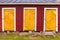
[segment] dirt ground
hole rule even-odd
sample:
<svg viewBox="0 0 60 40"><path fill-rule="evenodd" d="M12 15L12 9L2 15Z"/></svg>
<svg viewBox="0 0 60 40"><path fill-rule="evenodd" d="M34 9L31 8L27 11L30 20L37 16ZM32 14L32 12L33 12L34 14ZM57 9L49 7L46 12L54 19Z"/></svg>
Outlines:
<svg viewBox="0 0 60 40"><path fill-rule="evenodd" d="M55 33L54 35L56 36L46 36L39 32L31 32L33 33L25 32L0 32L0 40L60 40L60 33Z"/></svg>

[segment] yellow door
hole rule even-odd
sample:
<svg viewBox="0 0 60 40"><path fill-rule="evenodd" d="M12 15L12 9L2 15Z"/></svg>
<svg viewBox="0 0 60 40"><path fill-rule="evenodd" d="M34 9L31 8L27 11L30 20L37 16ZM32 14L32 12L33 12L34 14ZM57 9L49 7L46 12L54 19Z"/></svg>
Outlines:
<svg viewBox="0 0 60 40"><path fill-rule="evenodd" d="M30 8L32 9L24 9L24 30L35 30L35 9L34 9Z"/></svg>
<svg viewBox="0 0 60 40"><path fill-rule="evenodd" d="M46 26L46 30L49 31L56 31L56 9L46 9L46 22L45 20Z"/></svg>
<svg viewBox="0 0 60 40"><path fill-rule="evenodd" d="M8 31L14 31L14 9L4 9L4 31L10 30Z"/></svg>

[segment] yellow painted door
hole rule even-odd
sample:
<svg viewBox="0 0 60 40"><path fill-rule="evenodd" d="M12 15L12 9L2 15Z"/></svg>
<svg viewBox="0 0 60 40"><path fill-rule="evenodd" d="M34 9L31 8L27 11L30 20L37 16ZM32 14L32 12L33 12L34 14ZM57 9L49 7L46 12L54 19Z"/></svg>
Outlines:
<svg viewBox="0 0 60 40"><path fill-rule="evenodd" d="M35 30L35 9L24 9L25 13L24 11L24 30Z"/></svg>
<svg viewBox="0 0 60 40"><path fill-rule="evenodd" d="M14 9L4 9L4 31L8 31L6 30L13 31L14 29Z"/></svg>
<svg viewBox="0 0 60 40"><path fill-rule="evenodd" d="M46 30L51 31L56 31L56 9L46 9L46 22L45 20L46 26Z"/></svg>

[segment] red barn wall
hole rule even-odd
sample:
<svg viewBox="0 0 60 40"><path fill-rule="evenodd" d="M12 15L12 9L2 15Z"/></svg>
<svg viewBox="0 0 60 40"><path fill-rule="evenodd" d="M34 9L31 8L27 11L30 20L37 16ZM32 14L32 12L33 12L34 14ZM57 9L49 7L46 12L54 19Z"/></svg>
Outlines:
<svg viewBox="0 0 60 40"><path fill-rule="evenodd" d="M23 31L23 10L22 6L19 6L15 5L17 6L11 5L0 5L0 32L2 29L2 25L1 27L2 23L2 8L7 7L15 7L16 9L16 31Z"/></svg>
<svg viewBox="0 0 60 40"><path fill-rule="evenodd" d="M2 31L2 14L1 5L0 8L0 31Z"/></svg>
<svg viewBox="0 0 60 40"><path fill-rule="evenodd" d="M23 8L26 7L37 7L37 26L36 27L37 31L43 31L44 27L44 8L50 7L48 8L52 7L55 8L53 7L58 8L58 22L59 20L58 25L58 29L60 33L60 20L59 22L60 18L60 6L58 5L0 5L0 32L2 29L2 8L5 7L15 7L16 9L16 30L19 31L23 31Z"/></svg>

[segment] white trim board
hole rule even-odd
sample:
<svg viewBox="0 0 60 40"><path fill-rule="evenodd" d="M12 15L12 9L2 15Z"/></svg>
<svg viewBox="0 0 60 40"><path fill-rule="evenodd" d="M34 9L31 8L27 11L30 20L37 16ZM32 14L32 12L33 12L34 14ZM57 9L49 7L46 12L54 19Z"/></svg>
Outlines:
<svg viewBox="0 0 60 40"><path fill-rule="evenodd" d="M46 10L47 9L56 9L56 32L58 32L58 8L44 8L44 33L45 31L45 26L46 28L45 24L45 20L46 18L45 19L46 13L45 14Z"/></svg>
<svg viewBox="0 0 60 40"><path fill-rule="evenodd" d="M36 32L37 20L37 8L35 7L24 7L23 10L23 31L25 31L24 27L24 23L25 17L24 18L25 14L25 9L35 9L35 30Z"/></svg>
<svg viewBox="0 0 60 40"><path fill-rule="evenodd" d="M11 5L18 4L34 4L37 5L35 4L42 5L60 5L60 3L59 2L55 3L48 3L50 2L42 3L29 3L23 2L25 3L0 3L0 5L4 5L9 4L9 5L13 4Z"/></svg>
<svg viewBox="0 0 60 40"><path fill-rule="evenodd" d="M7 6L6 8L2 8L2 30L4 33L4 9L14 9L14 31L16 31L16 8L12 8L10 7L8 8Z"/></svg>

